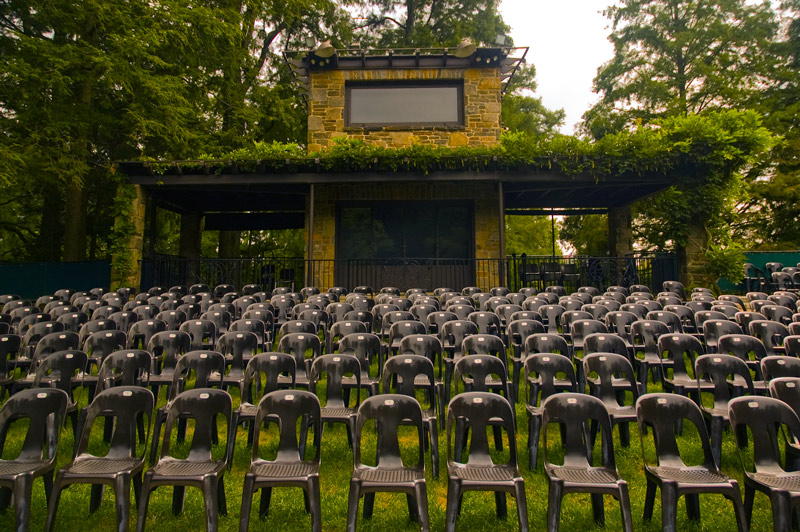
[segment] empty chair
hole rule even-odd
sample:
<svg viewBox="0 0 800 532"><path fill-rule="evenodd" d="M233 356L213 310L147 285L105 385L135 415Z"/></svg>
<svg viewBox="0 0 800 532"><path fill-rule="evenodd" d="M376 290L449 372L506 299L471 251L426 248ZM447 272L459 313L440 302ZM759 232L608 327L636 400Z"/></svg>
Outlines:
<svg viewBox="0 0 800 532"><path fill-rule="evenodd" d="M437 405L437 392L433 364L427 357L416 355L399 355L386 361L383 368L381 383L381 387L384 394L391 393L414 397L416 390L421 390L424 394L427 404L420 407L424 429L427 434L431 456L434 477L438 479L438 435L436 409Z"/></svg>
<svg viewBox="0 0 800 532"><path fill-rule="evenodd" d="M252 500L255 490L262 489L260 514L265 517L269 509L272 489L276 487L298 487L303 489L307 502L306 510L311 514L311 532L321 532L321 506L319 482L321 421L319 400L310 392L291 390L282 390L269 393L259 401L254 420L257 429L254 434L251 461L244 480L240 524L240 530L248 530ZM273 421L277 425L279 433L278 450L271 459L264 458L259 444L262 440L262 428L268 429ZM305 430L297 435L298 418L313 429L315 454L308 460L304 455L308 443L301 439L308 434Z"/></svg>
<svg viewBox="0 0 800 532"><path fill-rule="evenodd" d="M608 329L604 323L598 320L587 319L575 321L571 326L573 357L576 357L578 351L580 351L583 355L585 338L591 334L602 333L608 333ZM578 357L579 361L582 357Z"/></svg>
<svg viewBox="0 0 800 532"><path fill-rule="evenodd" d="M619 310L620 311L611 311L606 314L604 319L608 327L609 332L613 333L620 337L632 351L631 334L631 325L639 319L637 315L631 312Z"/></svg>
<svg viewBox="0 0 800 532"><path fill-rule="evenodd" d="M450 385L453 371L456 360L463 356L462 346L463 344L463 339L472 334L478 334L478 327L474 322L467 320L454 320L443 324L440 329L439 337L445 350L445 376L444 380L445 396L445 402L448 402L450 395Z"/></svg>
<svg viewBox="0 0 800 532"><path fill-rule="evenodd" d="M326 354L314 359L311 367L309 376L311 393L317 394L317 385L324 375L326 379L325 393L326 401L321 411L322 421L330 423L338 422L345 423L347 430L348 442L352 445L355 429L358 407L360 403L361 379L361 370L359 362L355 356L346 354ZM355 381L355 405L350 407L348 399L343 393L342 381L345 375L350 375Z"/></svg>
<svg viewBox="0 0 800 532"><path fill-rule="evenodd" d="M290 333L281 337L279 341L277 351L291 354L295 359L297 366L296 385L308 388L309 384L308 375L310 368L311 361L322 354L321 349L321 341L317 335L305 333ZM307 357L309 350L311 356Z"/></svg>
<svg viewBox="0 0 800 532"><path fill-rule="evenodd" d="M245 368L247 363L258 351L258 338L254 333L246 331L238 332L231 331L220 336L215 350L225 356L227 371L223 376L222 382L226 389L232 385L236 386L239 390L239 397L241 398L243 394Z"/></svg>
<svg viewBox="0 0 800 532"><path fill-rule="evenodd" d="M0 449L6 446L9 436L18 437L23 441L21 449L17 457L10 460L0 459L0 488L12 491L15 509L15 530L21 532L28 531L32 501L32 489L35 478L42 476L45 480L45 494L49 500L57 452L57 446L60 430L63 424L68 402L68 395L61 389L39 389L23 390L12 396L0 407ZM5 510L10 502L7 492L0 500L0 509ZM22 420L17 426L26 431L23 438L14 428L16 420Z"/></svg>
<svg viewBox="0 0 800 532"><path fill-rule="evenodd" d="M355 532L356 528L359 500L364 497L364 518L372 517L375 492L382 491L402 492L407 494L410 515L411 519L420 523L423 532L427 532L429 528L427 493L424 464L424 435L422 413L419 405L413 397L391 394L386 394L367 398L359 407L354 446L354 468L350 483L347 518L347 532ZM398 438L399 425L410 425L416 429L418 445L418 458L415 463L405 464L401 455L400 442ZM364 425L374 421L377 429L376 457L374 466L366 464L362 459L362 443L364 439Z"/></svg>
<svg viewBox="0 0 800 532"><path fill-rule="evenodd" d="M438 334L443 324L449 321L453 321L458 320L458 316L451 312L441 311L437 311L428 315L426 322L427 324L429 334Z"/></svg>
<svg viewBox="0 0 800 532"><path fill-rule="evenodd" d="M427 330L423 323L413 320L402 320L392 324L389 329L388 335L386 339L386 346L390 355L395 354L399 348L402 339L407 336L425 334Z"/></svg>
<svg viewBox="0 0 800 532"><path fill-rule="evenodd" d="M768 356L783 354L784 350L783 346L784 340L789 334L787 327L778 322L766 320L756 320L749 323L750 334L760 339L764 345Z"/></svg>
<svg viewBox="0 0 800 532"><path fill-rule="evenodd" d="M334 322L331 326L326 339L326 353L333 353L338 351L340 339L349 334L358 333L367 333L367 327L365 323L355 320L342 320Z"/></svg>
<svg viewBox="0 0 800 532"><path fill-rule="evenodd" d="M791 335L784 338L784 342L783 345L785 354L796 358L800 358L800 333L800 329L799 327L797 333Z"/></svg>
<svg viewBox="0 0 800 532"><path fill-rule="evenodd" d="M676 294L680 299L685 301L686 299L685 289L682 283L675 281L664 281L662 285L664 291L672 292Z"/></svg>
<svg viewBox="0 0 800 532"><path fill-rule="evenodd" d="M382 366L382 361L381 356L382 346L379 337L372 333L351 333L341 338L338 348L338 352L354 355L359 361L361 369L361 386L367 391L369 395L376 395L379 393L380 373ZM345 377L343 381L345 389L353 387L356 380ZM371 363L376 360L378 361L377 375L373 377L370 371ZM403 351L401 341L401 352Z"/></svg>
<svg viewBox="0 0 800 532"><path fill-rule="evenodd" d="M524 360L524 375L526 386L526 408L529 424L528 440L529 470L535 470L537 461L539 434L541 426L542 404L545 399L558 392L577 392L578 388L574 368L570 359L562 355L546 353L533 353Z"/></svg>
<svg viewBox="0 0 800 532"><path fill-rule="evenodd" d="M445 528L446 532L454 532L457 516L460 510L463 493L470 490L495 491L496 514L503 519L506 515L506 492L516 497L520 532L528 532L527 502L523 479L518 469L514 417L511 405L506 399L495 394L480 392L469 392L455 396L449 403L447 418L447 444L448 478L447 506ZM495 463L490 454L487 437L487 428L490 424L499 427L507 434L509 457L505 463ZM467 458L454 455L454 445L462 449L468 449ZM468 429L470 436L470 442L462 441L461 429Z"/></svg>
<svg viewBox="0 0 800 532"><path fill-rule="evenodd" d="M137 532L144 532L151 491L162 485L173 486L173 513L178 514L182 511L185 486L199 487L203 492L205 507L206 527L207 531L217 531L218 514L227 514L223 477L226 467L226 458L224 452L221 459L214 459L212 452L212 443L217 432L217 422L219 418L225 421L225 434L230 430L231 398L225 391L213 389L199 388L183 392L168 404L163 442L158 461L144 474L137 526ZM194 419L195 426L188 456L183 459L173 455L174 446L170 443L173 429L178 419Z"/></svg>
<svg viewBox="0 0 800 532"><path fill-rule="evenodd" d="M762 314L757 312L738 312L734 317L735 321L739 324L743 331L748 332L749 330L749 323L753 321L760 320L764 320L768 319Z"/></svg>
<svg viewBox="0 0 800 532"><path fill-rule="evenodd" d="M773 527L774 532L789 532L792 528L792 517L796 506L800 501L800 472L786 470L781 464L781 451L784 447L788 456L790 443L800 437L800 422L795 411L781 400L765 397L734 398L729 405L729 416L734 429L747 427L753 435L752 455L741 442L737 445L744 471L745 497L745 511L748 527L751 521L755 492L759 491L769 497L772 509ZM792 439L788 441L781 436L782 430L777 430L777 426L786 426Z"/></svg>
<svg viewBox="0 0 800 532"><path fill-rule="evenodd" d="M544 324L548 333L554 334L556 333L560 333L560 317L566 310L565 308L559 305L548 304L541 307L538 310L543 319Z"/></svg>
<svg viewBox="0 0 800 532"><path fill-rule="evenodd" d="M695 336L688 334L673 334L661 335L658 341L658 351L661 355L663 388L667 391L692 398L698 404L700 400L699 391L700 384L697 379L694 370L696 358L704 354L703 346ZM706 384L706 389L711 389L712 385Z"/></svg>
<svg viewBox="0 0 800 532"><path fill-rule="evenodd" d="M705 423L698 406L688 398L671 394L654 393L642 396L637 402L636 410L644 460L647 489L644 508L644 521L651 521L657 488L661 488L662 516L662 528L665 532L676 530L676 518L678 497L685 496L687 512L690 519L700 519L699 493L716 493L724 496L733 503L739 532L747 531L745 513L737 482L721 473L713 457ZM681 453L681 449L694 449L697 445L678 445L674 426L686 420L690 421L696 429L703 454L702 464L689 466ZM653 455L645 450L646 442L648 447L654 448L657 459L655 463L647 457ZM646 436L650 429L653 433L652 440Z"/></svg>
<svg viewBox="0 0 800 532"><path fill-rule="evenodd" d="M610 311L608 307L599 304L593 303L582 305L581 310L587 312L591 314L593 319L601 320L601 321L605 319L605 317Z"/></svg>
<svg viewBox="0 0 800 532"><path fill-rule="evenodd" d="M612 353L592 353L583 358L584 377L589 385L590 394L599 398L603 403L608 411L612 425L619 425L620 441L623 446L627 447L630 441L628 424L636 421L635 403L639 396L639 390L630 361L626 357ZM598 428L597 424L593 424L591 438L592 446ZM608 448L603 447L603 453L608 452ZM629 392L631 399L625 397ZM632 398L632 404L628 403Z"/></svg>
<svg viewBox="0 0 800 532"><path fill-rule="evenodd" d="M137 452L137 445L144 447L149 429L154 402L153 394L148 390L133 385L104 390L99 393L88 407L76 455L72 463L58 471L49 504L46 527L48 532L53 529L62 489L73 483L92 483L90 511L95 511L101 504L104 484L113 486L116 502L117 531L124 532L129 531L130 497L131 481L138 496L141 486L141 477L144 466L144 451ZM105 418L106 422L113 421L114 428L108 451L102 455L95 455L89 449L89 441L95 421L99 418ZM148 430L140 434L137 442L137 421L142 417L146 417Z"/></svg>
<svg viewBox="0 0 800 532"><path fill-rule="evenodd" d="M713 385L713 402L711 406L705 406L703 398L706 391L705 387L700 389L700 407L704 418L708 419L708 424L710 428L712 453L716 464L720 464L722 432L724 427L729 424L727 405L734 395L733 379L736 378L746 386L745 394L754 395L754 388L750 373L744 361L734 356L721 354L708 354L697 358L695 364L695 371L699 383L707 382Z"/></svg>
<svg viewBox="0 0 800 532"><path fill-rule="evenodd" d="M555 532L559 529L559 521L562 497L566 494L577 492L592 494L592 504L595 521L599 524L604 524L603 494L609 494L619 501L624 532L633 532L630 503L627 484L620 476L616 468L610 419L603 403L598 398L576 393L554 394L547 398L542 405L542 417L544 449L544 468L549 484L548 519L548 530ZM587 434L586 428L589 424L599 426L602 440L609 443L602 446L609 451L603 454L601 466L593 466L586 446ZM548 457L548 428L552 425L560 428L563 457L558 465L552 462L552 452Z"/></svg>
<svg viewBox="0 0 800 532"><path fill-rule="evenodd" d="M306 320L291 320L283 323L279 329L279 337L293 333L303 333L311 335L317 335L317 328L314 323Z"/></svg>
<svg viewBox="0 0 800 532"><path fill-rule="evenodd" d="M761 362L761 372L763 377L766 382L770 382L773 378L784 377L800 377L800 359L778 355L765 357Z"/></svg>
<svg viewBox="0 0 800 532"><path fill-rule="evenodd" d="M631 325L631 335L634 355L632 359L636 367L643 391L647 390L647 376L649 371L653 370L658 373L661 367L669 364L669 361L664 362L658 348L658 338L663 335L670 333L668 326L664 323L660 321L650 320L638 320Z"/></svg>
<svg viewBox="0 0 800 532"><path fill-rule="evenodd" d="M659 311L652 311L647 313L645 319L659 321L667 325L669 332L674 333L683 333L683 322L680 316L673 312L666 310L661 310Z"/></svg>
<svg viewBox="0 0 800 532"><path fill-rule="evenodd" d="M717 346L719 338L725 335L734 334L741 334L742 331L738 324L729 320L714 319L703 322L702 327L705 345L708 353L716 353L718 348Z"/></svg>
<svg viewBox="0 0 800 532"><path fill-rule="evenodd" d="M213 349L216 344L218 337L217 327L213 322L202 319L196 320L189 320L181 324L179 330L188 333L191 338L191 350Z"/></svg>
<svg viewBox="0 0 800 532"><path fill-rule="evenodd" d="M191 350L191 339L188 333L180 331L163 331L152 336L146 350L153 355L153 370L151 374L149 383L157 399L159 386L167 386L167 396L172 383L173 373L179 357Z"/></svg>
<svg viewBox="0 0 800 532"><path fill-rule="evenodd" d="M779 322L787 326L792 322L795 309L793 308L788 308L784 306L776 305L765 305L761 307L761 311L768 320Z"/></svg>
<svg viewBox="0 0 800 532"><path fill-rule="evenodd" d="M719 353L732 355L743 360L751 371L753 375L753 383L756 390L762 394L766 394L766 385L761 375L761 360L766 357L766 350L762 342L758 339L752 336L744 334L732 334L719 337L718 348ZM744 383L733 381L740 386L744 386Z"/></svg>

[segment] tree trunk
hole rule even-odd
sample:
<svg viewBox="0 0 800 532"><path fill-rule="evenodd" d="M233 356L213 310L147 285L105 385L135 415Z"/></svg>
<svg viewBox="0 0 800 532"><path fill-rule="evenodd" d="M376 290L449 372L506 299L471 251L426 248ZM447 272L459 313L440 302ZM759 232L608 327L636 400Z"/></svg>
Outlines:
<svg viewBox="0 0 800 532"><path fill-rule="evenodd" d="M61 239L64 231L62 211L63 207L63 197L61 189L54 185L46 187L43 191L43 202L41 215L41 219L37 244L37 249L33 256L38 259L44 261L59 261L61 257Z"/></svg>
<svg viewBox="0 0 800 532"><path fill-rule="evenodd" d="M81 184L72 184L67 187L67 193L65 214L64 251L64 260L68 262L74 262L86 260L86 210L87 196L85 187Z"/></svg>

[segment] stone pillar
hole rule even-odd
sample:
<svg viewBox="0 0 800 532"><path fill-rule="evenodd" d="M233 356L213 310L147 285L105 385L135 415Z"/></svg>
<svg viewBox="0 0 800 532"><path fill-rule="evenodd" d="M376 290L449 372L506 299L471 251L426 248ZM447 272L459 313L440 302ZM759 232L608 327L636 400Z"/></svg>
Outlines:
<svg viewBox="0 0 800 532"><path fill-rule="evenodd" d="M141 267L140 260L142 259L146 210L147 201L145 192L140 185L121 185L117 196L126 195L133 190L130 212L117 217L115 221L115 229L130 235L126 242L113 243L112 254L111 279L111 289L114 290L122 286L129 286L138 289L141 283Z"/></svg>
<svg viewBox="0 0 800 532"><path fill-rule="evenodd" d="M629 206L624 206L609 209L608 216L608 224L609 230L608 235L609 255L617 257L624 256L633 252L632 221L631 210Z"/></svg>
<svg viewBox="0 0 800 532"><path fill-rule="evenodd" d="M241 259L241 231L235 231L221 230L219 234L218 258L222 259ZM233 260L230 267L223 267L223 270L226 274L224 279L218 279L219 282L232 284L239 289L240 285L241 261Z"/></svg>
<svg viewBox="0 0 800 532"><path fill-rule="evenodd" d="M184 282L189 285L200 282L197 275L201 253L202 223L202 214L197 212L191 212L181 214L179 250L179 256L184 259L188 259L185 264L184 275Z"/></svg>
<svg viewBox="0 0 800 532"><path fill-rule="evenodd" d="M708 247L708 232L703 221L694 221L689 222L686 245L678 248L678 256L680 276L680 280L687 289L692 287L701 286L709 287L713 285L715 280L710 278L707 259L705 254Z"/></svg>

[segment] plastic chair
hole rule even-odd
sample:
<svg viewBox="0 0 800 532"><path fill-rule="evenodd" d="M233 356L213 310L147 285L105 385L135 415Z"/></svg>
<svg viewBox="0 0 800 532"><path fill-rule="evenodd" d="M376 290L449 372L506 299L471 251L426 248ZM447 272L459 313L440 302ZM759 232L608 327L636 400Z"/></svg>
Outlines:
<svg viewBox="0 0 800 532"><path fill-rule="evenodd" d="M352 320L343 320L343 319L333 323L330 328L326 340L326 353L334 353L338 351L339 347L339 341L345 336L349 334L356 333L364 334L368 332L367 327L362 321Z"/></svg>
<svg viewBox="0 0 800 532"><path fill-rule="evenodd" d="M271 349L272 336L271 323L269 329L262 319L243 319L232 322L227 332L245 332L255 334L257 341L257 348L261 348L264 352Z"/></svg>
<svg viewBox="0 0 800 532"><path fill-rule="evenodd" d="M158 386L167 386L167 396L172 382L173 374L178 358L191 350L191 339L189 333L171 330L158 333L152 336L146 350L153 356L153 364L149 384L158 400Z"/></svg>
<svg viewBox="0 0 800 532"><path fill-rule="evenodd" d="M319 337L314 334L304 333L290 333L281 337L278 344L278 351L290 354L294 357L297 366L295 384L308 389L309 385L308 373L310 369L311 361L321 355L321 343ZM311 351L311 357L307 359L306 354L307 351Z"/></svg>
<svg viewBox="0 0 800 532"><path fill-rule="evenodd" d="M654 371L653 380L662 366L669 365L669 361L663 361L657 345L659 337L670 333L668 326L663 321L649 320L638 320L631 325L631 338L633 346L633 355L631 359L635 364L643 392L647 391L647 376L650 371ZM640 358L639 353L643 353Z"/></svg>
<svg viewBox="0 0 800 532"><path fill-rule="evenodd" d="M201 319L189 320L181 324L179 330L183 332L187 332L191 338L191 350L213 349L216 344L218 338L217 327L212 321Z"/></svg>
<svg viewBox="0 0 800 532"><path fill-rule="evenodd" d="M50 499L45 529L49 532L53 530L62 488L75 483L92 483L90 512L95 512L102 502L104 485L111 485L114 489L116 504L117 528L119 532L129 531L130 497L131 480L137 501L141 490L145 453L137 454L136 449L138 443L144 446L148 433L140 434L137 443L136 429L138 421L146 415L148 432L154 403L154 396L149 390L132 385L104 390L97 394L88 408L76 456L70 465L58 471L53 488L53 495ZM102 456L97 456L89 452L89 440L95 420L100 417L116 421L115 427L108 451Z"/></svg>
<svg viewBox="0 0 800 532"><path fill-rule="evenodd" d="M609 414L612 426L619 424L620 442L623 447L628 447L630 442L629 429L628 424L636 421L635 403L639 396L639 390L630 361L626 357L613 353L593 353L585 357L583 361L584 376L589 386L590 394L599 398L605 406ZM598 427L595 423L591 428L591 441L593 446ZM626 404L626 392L631 393L633 404ZM608 452L604 447L603 451Z"/></svg>
<svg viewBox="0 0 800 532"><path fill-rule="evenodd" d="M558 532L561 503L564 495L573 492L590 493L595 522L603 526L605 521L602 495L609 494L619 501L624 532L633 532L630 501L627 484L619 475L616 467L613 447L611 423L604 405L599 399L579 393L553 394L542 403L542 417L544 450L544 468L549 484L548 519L548 531ZM586 428L589 424L600 425L603 441L608 440L608 445L602 445L608 452L603 454L601 466L593 466L586 445L587 437ZM561 465L553 464L548 456L548 427L552 424L558 424L561 431L561 441L564 456Z"/></svg>
<svg viewBox="0 0 800 532"><path fill-rule="evenodd" d="M326 402L321 411L322 421L330 423L339 422L345 424L347 429L348 444L352 446L358 407L360 403L361 379L360 381L361 370L359 362L355 356L344 354L325 354L313 360L309 376L310 384L310 392L317 394L317 386L323 375L326 375ZM352 375L356 384L354 388L356 397L354 407L349 406L348 398L343 393L342 379L347 374Z"/></svg>
<svg viewBox="0 0 800 532"><path fill-rule="evenodd" d="M265 518L269 510L272 488L277 487L299 487L303 489L306 503L306 510L311 516L312 532L321 532L321 503L319 482L321 421L319 400L310 392L294 390L280 390L264 395L258 404L254 420L256 430L253 439L251 462L244 479L240 524L240 530L247 531L254 491L261 488L260 515ZM273 460L262 458L260 447L262 427L268 429L273 421L278 426L279 438L277 452ZM298 443L297 424L302 417L304 427L310 425L313 429L315 453L313 458L307 460L304 456L307 442L302 438ZM300 437L306 436L305 431Z"/></svg>
<svg viewBox="0 0 800 532"><path fill-rule="evenodd" d="M228 470L233 466L235 443L238 425L248 423L248 444L252 444L254 433L254 422L256 417L258 401L269 393L277 390L283 386L293 390L296 370L295 360L292 356L284 353L266 352L257 355L250 359L245 370L243 395L241 396L240 405L232 412L231 431L228 448Z"/></svg>
<svg viewBox="0 0 800 532"><path fill-rule="evenodd" d="M578 387L573 365L568 357L552 353L536 353L528 356L524 363L524 371L526 387L526 409L528 416L528 441L529 467L531 471L535 470L537 462L539 436L541 427L541 418L542 414L541 405L545 399L558 392L578 392Z"/></svg>
<svg viewBox="0 0 800 532"><path fill-rule="evenodd" d="M429 531L427 488L425 477L424 446L425 441L421 408L416 399L405 395L386 394L367 398L359 407L354 446L354 469L350 483L347 519L347 532L356 532L359 499L364 496L364 518L371 517L374 505L374 494L378 491L404 492L407 496L410 518L415 521L419 521L423 532ZM398 435L399 425L410 425L416 428L418 439L418 459L414 465L406 465L402 460ZM376 422L377 432L376 461L374 466L365 464L361 458L362 452L363 428L366 423L371 421Z"/></svg>
<svg viewBox="0 0 800 532"><path fill-rule="evenodd" d="M462 346L463 344L463 339L470 335L478 334L478 327L474 322L467 320L456 320L444 323L441 327L439 333L439 337L445 350L445 376L444 381L445 403L449 402L450 394L450 386L455 363L457 359L463 356Z"/></svg>
<svg viewBox="0 0 800 532"><path fill-rule="evenodd" d="M642 396L637 402L636 411L642 447L647 487L644 510L644 521L651 521L655 501L656 489L661 488L662 514L662 528L665 532L676 530L677 501L680 496L685 496L687 512L690 519L700 520L699 493L719 493L733 503L739 532L745 532L747 528L745 513L737 481L721 473L717 466L712 453L705 422L698 406L691 399L673 394L653 393ZM687 466L681 455L675 432L675 425L685 420L689 421L696 427L703 453L702 465ZM657 463L648 462L648 454L645 450L645 441L648 429L652 431Z"/></svg>
<svg viewBox="0 0 800 532"><path fill-rule="evenodd" d="M752 378L755 391L761 395L765 395L767 387L766 383L763 379L761 372L761 360L766 357L766 348L760 340L752 336L745 334L733 334L721 336L718 340L718 353L733 355L744 361L752 373ZM744 383L734 378L734 384L741 387L746 385Z"/></svg>
<svg viewBox="0 0 800 532"><path fill-rule="evenodd" d="M704 381L713 385L713 404L709 406L704 405L705 388L700 388L700 407L704 418L708 420L711 434L711 443L713 456L716 464L720 464L722 432L725 425L729 424L727 405L736 392L734 388L734 377L745 384L747 395L754 395L754 388L749 370L744 361L732 355L716 354L711 354L698 357L695 362L695 370L699 387ZM741 389L741 383L737 388Z"/></svg>
<svg viewBox="0 0 800 532"><path fill-rule="evenodd" d="M31 508L32 487L36 477L43 477L46 499L50 498L59 434L63 424L69 399L63 390L46 388L20 391L9 398L0 409L0 450L4 447L14 421L28 419L29 421L20 453L16 458L9 460L0 459L0 510L5 510L9 505L11 493L13 495L15 510L15 530L23 532L28 530Z"/></svg>
<svg viewBox="0 0 800 532"><path fill-rule="evenodd" d="M698 382L694 371L696 358L704 354L703 345L694 335L683 333L685 334L672 334L662 335L658 341L658 350L661 354L662 366L663 386L666 391L692 398L699 405L700 399L698 386L704 386L706 390L710 390L714 387L710 384L704 385ZM668 360L672 364L665 364Z"/></svg>
<svg viewBox="0 0 800 532"><path fill-rule="evenodd" d="M243 397L244 380L244 376L246 364L258 351L259 341L255 333L245 331L241 332L236 332L230 331L220 336L217 342L216 351L225 356L227 371L223 376L222 382L226 389L232 385L236 386L239 390L239 397Z"/></svg>
<svg viewBox="0 0 800 532"><path fill-rule="evenodd" d="M761 373L765 381L768 382L775 378L784 377L800 377L800 359L781 355L764 357L761 362Z"/></svg>
<svg viewBox="0 0 800 532"><path fill-rule="evenodd" d="M387 356L396 354L403 338L410 335L418 335L425 334L427 331L425 324L414 320L400 320L391 324L386 340Z"/></svg>
<svg viewBox="0 0 800 532"><path fill-rule="evenodd" d="M778 322L766 320L756 320L749 323L750 334L760 339L764 344L768 356L779 355L784 353L783 343L785 338L790 335L786 326Z"/></svg>
<svg viewBox="0 0 800 532"><path fill-rule="evenodd" d="M746 427L753 434L752 460L741 441L737 448L744 473L745 496L744 510L748 527L751 521L755 491L761 492L768 496L771 502L773 522L773 530L777 532L789 532L792 528L793 511L800 502L800 472L796 471L788 472L781 466L780 443L781 438L776 427L780 425L787 427L795 442L800 435L800 422L795 411L781 400L765 397L740 397L732 400L728 406L731 423L735 430ZM787 454L789 442L786 440Z"/></svg>
<svg viewBox="0 0 800 532"><path fill-rule="evenodd" d="M447 418L447 436L448 486L445 531L454 532L464 492L475 490L495 492L496 511L499 518L506 517L506 493L510 493L516 498L520 532L528 532L527 502L523 479L518 469L514 419L511 404L504 398L496 394L481 392L468 392L455 396L449 403ZM501 426L508 435L509 459L505 464L495 464L489 452L486 430L489 423ZM454 455L454 435L460 449L469 449L466 461ZM468 445L466 441L461 441L462 423L465 429L470 429L471 438ZM457 420L458 425L455 436L453 430Z"/></svg>
<svg viewBox="0 0 800 532"><path fill-rule="evenodd" d="M225 422L225 429L230 432L231 410L231 399L227 392L215 389L199 388L180 393L168 406L164 436L159 459L144 475L137 526L137 532L144 532L151 491L162 485L173 486L172 512L177 515L183 510L185 486L198 487L203 491L207 532L217 532L218 514L227 514L223 477L226 467L226 453L222 452L222 458L213 458L212 442L217 430L217 418L222 417ZM196 422L188 457L182 460L172 455L171 434L176 421L190 417Z"/></svg>
<svg viewBox="0 0 800 532"><path fill-rule="evenodd" d="M361 369L361 386L366 389L369 395L376 395L379 393L381 364L382 363L381 354L382 347L379 337L372 333L353 333L344 336L339 340L338 352L354 355L359 361ZM378 373L374 378L370 373L370 367L373 360L378 360ZM345 376L343 382L346 390L355 385L355 380Z"/></svg>
<svg viewBox="0 0 800 532"><path fill-rule="evenodd" d="M433 364L427 357L416 355L399 355L389 359L384 365L382 376L382 390L384 394L391 393L414 397L416 390L422 390L425 394L428 405L420 406L421 410L423 425L428 437L433 472L436 479L439 475L437 413L437 392Z"/></svg>
<svg viewBox="0 0 800 532"><path fill-rule="evenodd" d="M731 334L742 334L741 327L735 322L725 319L714 319L703 322L702 327L706 350L709 354L718 352L717 344L720 337Z"/></svg>

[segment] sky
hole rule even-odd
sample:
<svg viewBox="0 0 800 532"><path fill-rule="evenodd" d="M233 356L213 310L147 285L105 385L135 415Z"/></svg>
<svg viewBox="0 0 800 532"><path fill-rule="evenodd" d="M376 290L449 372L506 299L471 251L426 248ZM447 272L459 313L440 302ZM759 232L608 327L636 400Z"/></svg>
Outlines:
<svg viewBox="0 0 800 532"><path fill-rule="evenodd" d="M566 112L566 120L560 131L566 134L574 134L574 125L579 122L583 113L598 100L598 95L592 92L592 81L599 67L613 56L613 47L607 38L610 31L609 22L600 12L613 2L609 0L501 0L500 11L504 20L512 28L510 33L516 46L528 46L527 62L536 66L537 96L541 97L544 105L551 109L563 108Z"/></svg>

